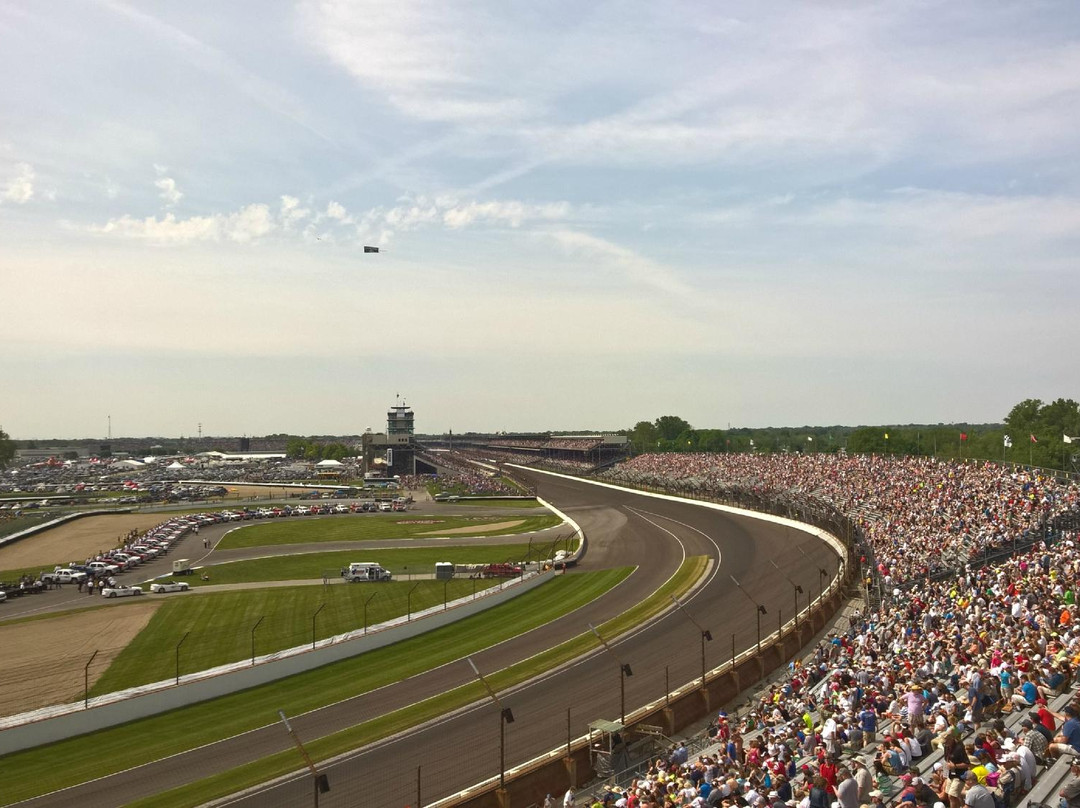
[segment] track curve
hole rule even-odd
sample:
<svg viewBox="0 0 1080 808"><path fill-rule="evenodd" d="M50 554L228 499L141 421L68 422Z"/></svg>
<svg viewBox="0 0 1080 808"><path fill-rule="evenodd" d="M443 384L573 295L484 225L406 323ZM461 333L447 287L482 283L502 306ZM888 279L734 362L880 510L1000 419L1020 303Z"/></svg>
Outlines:
<svg viewBox="0 0 1080 808"><path fill-rule="evenodd" d="M817 567L836 556L824 543L765 521L564 478L530 473L539 495L579 522L590 543L581 567L589 570L636 564L638 570L620 585L592 603L549 624L473 655L481 672L493 672L566 640L627 610L671 576L685 555L708 555L720 564L712 583L686 602L691 616L718 639L707 647L707 665L714 668L730 657L732 641L739 652L756 642L755 607L727 578L733 574L756 601L769 609L768 634L782 609L790 618L795 606L789 577L809 592L818 588ZM333 788L320 799L321 806L399 806L416 803L418 764L423 803L432 802L499 773L499 716L490 702L480 702L426 725L369 746L322 766ZM517 718L506 732L506 761L508 768L531 758L585 732L590 720L619 717L619 671L614 661L601 650L499 695ZM270 715L265 728L20 804L36 808L77 804L82 808L125 804L290 748L292 742ZM613 643L618 656L633 667L634 676L626 679L627 710L662 696L668 679L673 687L700 677L699 631L682 613L673 612ZM390 686L292 719L297 734L307 742L471 681L474 675L463 659ZM307 804L311 799L311 776L306 772L219 804L253 807ZM797 543L810 559L793 550Z"/></svg>

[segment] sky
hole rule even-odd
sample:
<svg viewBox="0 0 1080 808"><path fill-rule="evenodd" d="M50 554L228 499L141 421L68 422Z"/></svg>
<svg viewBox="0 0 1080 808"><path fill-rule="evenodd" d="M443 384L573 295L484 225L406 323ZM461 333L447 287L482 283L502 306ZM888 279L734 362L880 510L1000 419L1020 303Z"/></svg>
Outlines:
<svg viewBox="0 0 1080 808"><path fill-rule="evenodd" d="M344 2L9 2L0 4L0 360L0 426L14 438L105 436L157 435L342 434L381 429L398 393L415 409L418 432L614 429L673 413L700 427L1000 421L1022 398L1078 398L1080 254L1080 9L1073 2L634 2Z"/></svg>

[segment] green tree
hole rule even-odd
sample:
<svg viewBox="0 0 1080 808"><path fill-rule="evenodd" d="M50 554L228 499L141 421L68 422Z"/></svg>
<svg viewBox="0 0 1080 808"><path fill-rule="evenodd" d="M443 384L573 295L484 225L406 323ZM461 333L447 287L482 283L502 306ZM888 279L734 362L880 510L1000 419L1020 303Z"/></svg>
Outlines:
<svg viewBox="0 0 1080 808"><path fill-rule="evenodd" d="M851 454L882 454L890 451L889 442L893 437L893 433L889 433L885 427L862 427L853 431L848 438L847 449ZM884 438L885 434L889 434L889 439Z"/></svg>
<svg viewBox="0 0 1080 808"><path fill-rule="evenodd" d="M685 420L677 416L662 416L656 419L655 426L660 439L666 441L674 441L683 433L692 430L692 426Z"/></svg>
<svg viewBox="0 0 1080 808"><path fill-rule="evenodd" d="M1006 425L1018 434L1023 433L1030 433L1036 430L1043 404L1040 399L1026 399L1013 407L1005 419ZM1014 440L1018 436L1014 435Z"/></svg>
<svg viewBox="0 0 1080 808"><path fill-rule="evenodd" d="M15 444L4 431L0 428L0 469L6 468L15 457Z"/></svg>
<svg viewBox="0 0 1080 808"><path fill-rule="evenodd" d="M644 452L656 449L659 438L659 434L654 423L647 421L639 421L628 433L628 438L632 445L640 452Z"/></svg>

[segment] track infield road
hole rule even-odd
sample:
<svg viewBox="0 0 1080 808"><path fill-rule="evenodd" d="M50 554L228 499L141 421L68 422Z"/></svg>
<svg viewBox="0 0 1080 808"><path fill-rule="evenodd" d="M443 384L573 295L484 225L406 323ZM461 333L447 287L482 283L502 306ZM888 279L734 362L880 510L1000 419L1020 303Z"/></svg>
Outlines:
<svg viewBox="0 0 1080 808"><path fill-rule="evenodd" d="M710 669L730 658L732 634L740 651L756 642L755 608L729 580L733 574L756 601L770 610L761 627L764 636L775 626L779 609L790 616L795 606L789 581L768 562L772 560L806 592L817 591L817 566L836 569L834 552L815 538L760 520L542 474L534 475L539 494L579 523L589 539L582 569L632 565L639 567L626 581L594 602L547 625L473 655L480 672L493 672L581 633L625 611L652 592L677 569L685 555L706 555L721 562L712 569L710 583L685 600L689 613L717 639L706 647ZM416 805L418 766L422 801L427 804L499 773L499 713L487 700L390 739L368 746L323 767L332 789L320 798L322 808L357 806L376 808ZM615 659L601 650L499 695L505 707L512 708L516 722L506 727L506 764L508 768L565 743L568 734L577 738L598 718L618 720L620 712L620 673ZM126 804L294 747L275 715L267 715L264 728L19 805L94 808ZM634 670L624 683L627 711L663 695L666 675L673 688L701 676L700 633L685 615L673 610L645 629L630 633L613 644L614 652ZM470 667L463 659L368 694L290 719L300 739L308 742L474 680ZM297 776L218 804L257 808L311 804L313 781L298 759ZM794 550L797 543L811 560Z"/></svg>

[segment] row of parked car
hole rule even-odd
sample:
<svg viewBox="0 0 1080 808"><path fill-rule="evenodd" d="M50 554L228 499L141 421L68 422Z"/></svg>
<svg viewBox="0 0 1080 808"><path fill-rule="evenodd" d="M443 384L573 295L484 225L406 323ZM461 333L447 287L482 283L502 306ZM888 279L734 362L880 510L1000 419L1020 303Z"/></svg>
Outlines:
<svg viewBox="0 0 1080 808"><path fill-rule="evenodd" d="M403 497L390 502L384 501L380 502L370 501L332 504L327 502L309 505L290 505L220 512L221 521L242 521L272 518L282 518L292 516L343 514L347 513L405 511L408 507L408 502Z"/></svg>
<svg viewBox="0 0 1080 808"><path fill-rule="evenodd" d="M121 547L101 554L83 563L73 563L65 567L58 567L50 572L44 572L39 576L42 584L72 584L93 587L105 597L112 598L142 595L144 591L141 587L121 585L116 580L117 575L165 555L175 543L201 526L211 525L222 520L215 514L200 514L175 517L150 529L144 534ZM191 587L185 582L162 582L150 584L150 591L156 593L187 591Z"/></svg>

